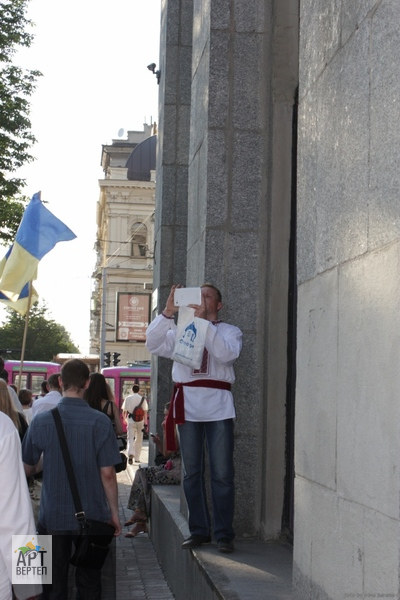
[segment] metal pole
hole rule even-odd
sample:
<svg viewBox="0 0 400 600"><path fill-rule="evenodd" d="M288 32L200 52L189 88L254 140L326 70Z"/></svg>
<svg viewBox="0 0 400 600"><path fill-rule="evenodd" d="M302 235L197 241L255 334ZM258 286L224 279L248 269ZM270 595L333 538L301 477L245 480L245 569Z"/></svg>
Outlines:
<svg viewBox="0 0 400 600"><path fill-rule="evenodd" d="M102 271L102 296L101 319L100 344L100 369L104 368L104 361L106 330L106 284L107 268L103 266Z"/></svg>
<svg viewBox="0 0 400 600"><path fill-rule="evenodd" d="M23 337L21 355L20 359L20 363L19 374L17 382L17 392L18 394L21 388L23 366L25 355L26 344L28 328L29 318L29 314L31 306L32 295L33 289L32 285L32 281L29 281L29 293L28 298L27 311L25 317L25 323Z"/></svg>

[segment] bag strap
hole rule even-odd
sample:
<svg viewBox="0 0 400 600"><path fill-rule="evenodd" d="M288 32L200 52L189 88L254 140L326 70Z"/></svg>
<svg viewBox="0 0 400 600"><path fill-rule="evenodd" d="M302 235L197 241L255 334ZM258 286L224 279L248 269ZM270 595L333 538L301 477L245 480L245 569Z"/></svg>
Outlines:
<svg viewBox="0 0 400 600"><path fill-rule="evenodd" d="M76 512L75 515L80 525L83 527L86 517L81 502L76 480L69 451L64 429L59 411L57 406L50 411L52 413L55 423L58 435L63 457L70 487Z"/></svg>
<svg viewBox="0 0 400 600"><path fill-rule="evenodd" d="M111 404L111 401L108 400L104 406L101 412L105 413L107 416L111 416L108 414L108 410Z"/></svg>
<svg viewBox="0 0 400 600"><path fill-rule="evenodd" d="M142 399L140 403L138 404L140 405L135 406L133 410L132 417L134 412L134 411L142 406L143 403L145 399L143 396ZM127 413L130 414L132 413Z"/></svg>

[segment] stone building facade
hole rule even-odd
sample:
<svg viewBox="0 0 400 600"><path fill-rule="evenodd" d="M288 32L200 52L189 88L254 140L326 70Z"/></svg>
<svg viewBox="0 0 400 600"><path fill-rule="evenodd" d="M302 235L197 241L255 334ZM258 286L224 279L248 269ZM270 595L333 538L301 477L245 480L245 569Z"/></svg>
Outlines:
<svg viewBox="0 0 400 600"><path fill-rule="evenodd" d="M100 355L101 366L103 366L105 352L119 353L120 365L146 360L150 358L143 341L125 340L122 331L128 329L119 327L117 301L120 294L125 292L138 295L149 308L153 277L155 179L156 136L152 135L155 127L145 124L143 131L128 131L126 140L118 139L102 148L102 166L105 176L99 183L100 195L97 207L97 233L96 242L97 260L93 276L95 284L92 300L91 325L91 351ZM148 322L148 308L145 321Z"/></svg>
<svg viewBox="0 0 400 600"><path fill-rule="evenodd" d="M400 224L398 167L400 15L397 0L162 0L159 101L153 312L161 311L172 282L196 286L207 279L222 289L225 320L239 326L244 332L244 350L236 366L236 534L269 540L288 539L293 543L293 588L295 598L340 600L354 593L355 597L397 597L399 593L399 480L400 458L398 365ZM160 408L170 398L170 370L162 360L153 360L153 400Z"/></svg>

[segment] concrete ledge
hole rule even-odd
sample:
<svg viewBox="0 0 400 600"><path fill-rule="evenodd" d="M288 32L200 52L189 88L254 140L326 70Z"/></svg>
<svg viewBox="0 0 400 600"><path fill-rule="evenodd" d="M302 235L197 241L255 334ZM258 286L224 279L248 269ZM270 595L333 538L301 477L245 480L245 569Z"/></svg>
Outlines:
<svg viewBox="0 0 400 600"><path fill-rule="evenodd" d="M150 536L168 584L177 600L222 600L255 600L268 598L268 600L292 600L292 549L290 545L274 542L265 542L253 539L235 539L236 551L232 554L224 555L218 552L215 543L194 551L181 550L181 543L189 534L187 523L180 511L180 486L152 486Z"/></svg>

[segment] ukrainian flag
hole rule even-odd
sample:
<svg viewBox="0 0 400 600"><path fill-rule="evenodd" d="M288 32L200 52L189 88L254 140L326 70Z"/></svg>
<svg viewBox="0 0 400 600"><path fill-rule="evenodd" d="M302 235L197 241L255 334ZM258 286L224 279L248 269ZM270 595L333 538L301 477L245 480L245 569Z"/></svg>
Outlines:
<svg viewBox="0 0 400 600"><path fill-rule="evenodd" d="M67 241L77 238L75 234L62 222L47 209L41 201L39 192L33 196L24 213L13 245L0 263L0 293L13 302L17 302L27 283L37 278L37 269L39 261L60 241Z"/></svg>
<svg viewBox="0 0 400 600"><path fill-rule="evenodd" d="M0 292L0 302L1 302L15 310L21 314L21 316L25 316L28 310L29 292L29 283L27 283L22 290L17 300L13 302L6 296ZM31 306L38 301L39 297L35 289L32 286L32 291L30 304Z"/></svg>

